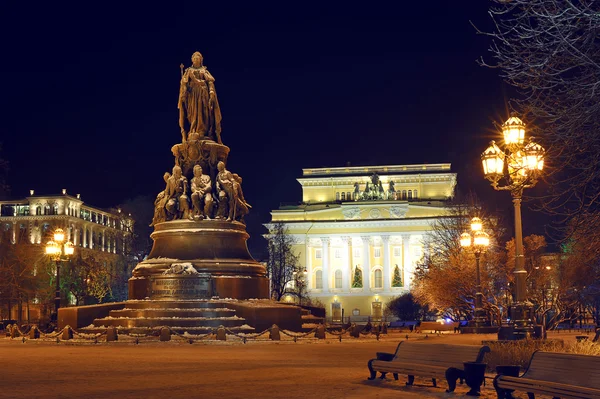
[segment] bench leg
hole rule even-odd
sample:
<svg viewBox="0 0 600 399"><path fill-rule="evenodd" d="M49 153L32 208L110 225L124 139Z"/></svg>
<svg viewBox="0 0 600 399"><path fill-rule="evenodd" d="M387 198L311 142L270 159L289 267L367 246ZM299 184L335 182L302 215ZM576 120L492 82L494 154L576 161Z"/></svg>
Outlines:
<svg viewBox="0 0 600 399"><path fill-rule="evenodd" d="M376 359L372 359L368 361L368 367L370 374L370 375L368 378L368 380L374 380L376 376L376 372L377 371L373 370L372 365L373 360L375 360Z"/></svg>
<svg viewBox="0 0 600 399"><path fill-rule="evenodd" d="M381 372L381 374L380 379L384 379L386 378L386 374L388 373L384 372Z"/></svg>
<svg viewBox="0 0 600 399"><path fill-rule="evenodd" d="M414 375L408 375L408 381L406 383L407 386L412 386L414 382L414 377L415 379Z"/></svg>
<svg viewBox="0 0 600 399"><path fill-rule="evenodd" d="M397 373L393 373L394 379L394 380L398 380L398 374Z"/></svg>
<svg viewBox="0 0 600 399"><path fill-rule="evenodd" d="M435 378L432 378L432 382L434 387L437 387L437 382Z"/></svg>
<svg viewBox="0 0 600 399"><path fill-rule="evenodd" d="M535 394L530 392L527 392L528 398L529 399L535 399Z"/></svg>
<svg viewBox="0 0 600 399"><path fill-rule="evenodd" d="M446 380L448 384L448 388L446 391L447 393L454 392L456 385L457 380L460 379L462 385L462 380L464 376L464 371L457 368L451 367L446 370L445 374Z"/></svg>

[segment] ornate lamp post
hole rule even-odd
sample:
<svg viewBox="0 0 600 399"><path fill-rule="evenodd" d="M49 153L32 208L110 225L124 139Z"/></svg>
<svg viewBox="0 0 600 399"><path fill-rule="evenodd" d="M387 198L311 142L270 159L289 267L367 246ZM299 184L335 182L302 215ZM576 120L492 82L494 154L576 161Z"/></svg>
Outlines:
<svg viewBox="0 0 600 399"><path fill-rule="evenodd" d="M49 255L56 265L56 276L55 299L55 309L57 319L58 317L58 311L60 307L61 298L60 287L60 263L64 261L68 261L69 257L74 254L74 245L69 241L65 243L65 233L60 227L54 231L53 239L46 244L45 251L47 255Z"/></svg>
<svg viewBox="0 0 600 399"><path fill-rule="evenodd" d="M521 217L521 205L523 190L535 185L544 165L544 156L545 150L531 138L525 143L525 125L519 118L512 116L501 126L504 137L504 144L501 150L493 140L481 156L485 176L495 190L509 190L513 199L515 214L515 293L514 291L515 301L511 307L511 325L514 329L514 339L523 339L530 335L533 330L531 318L531 306L526 297L526 271L524 267L524 260Z"/></svg>
<svg viewBox="0 0 600 399"><path fill-rule="evenodd" d="M484 253L489 245L489 235L483 231L483 227L481 219L474 217L471 221L471 233L467 232L461 234L460 243L463 248L467 248L472 247L476 261L476 297L474 313L474 317L471 324L475 329L475 333L479 333L478 328L489 324L483 308L483 296L481 284L480 267L480 257L482 253Z"/></svg>

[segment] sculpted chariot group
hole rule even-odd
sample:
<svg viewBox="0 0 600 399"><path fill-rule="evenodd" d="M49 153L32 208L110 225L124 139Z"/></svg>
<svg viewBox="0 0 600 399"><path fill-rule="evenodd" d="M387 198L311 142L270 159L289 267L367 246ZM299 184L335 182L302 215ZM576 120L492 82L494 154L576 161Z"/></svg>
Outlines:
<svg viewBox="0 0 600 399"><path fill-rule="evenodd" d="M221 143L221 114L214 84L214 78L202 63L202 55L198 51L191 56L193 65L182 72L178 105L179 111L179 122L183 142L174 146L172 150L175 157L175 165L171 174L167 172L164 176L166 187L158 195L154 203L155 207L152 225L166 221L182 219L196 220L215 219L242 222L251 207L245 200L241 186L242 180L240 176L226 169L226 161L229 149Z"/></svg>

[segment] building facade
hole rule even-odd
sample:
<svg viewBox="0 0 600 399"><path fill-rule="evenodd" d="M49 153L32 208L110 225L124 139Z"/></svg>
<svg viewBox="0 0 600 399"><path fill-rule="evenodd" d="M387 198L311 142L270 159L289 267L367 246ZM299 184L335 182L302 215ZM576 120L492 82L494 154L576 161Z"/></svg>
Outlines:
<svg viewBox="0 0 600 399"><path fill-rule="evenodd" d="M416 264L428 249L424 247L423 240L435 220L447 214L446 204L454 195L457 174L450 172L451 164L424 164L420 165L405 165L303 169L303 176L297 180L302 185L303 197L301 203L294 205L281 205L279 209L271 211L272 223L283 222L295 240L294 250L306 272L306 284L308 295L317 299L325 305L328 318L337 321L350 317L354 320L378 320L382 318L386 303L392 298L409 290Z"/></svg>
<svg viewBox="0 0 600 399"><path fill-rule="evenodd" d="M61 195L35 195L34 191L30 190L30 196L20 200L0 201L0 225L4 236L8 235L12 243L23 241L33 244L45 244L52 239L53 230L60 227L65 231L66 239L78 247L106 253L121 254L126 253L126 247L133 230L133 218L121 214L120 210L105 210L84 204L79 195L71 196L63 189Z"/></svg>
<svg viewBox="0 0 600 399"><path fill-rule="evenodd" d="M60 195L36 195L32 189L29 196L19 200L0 201L0 240L8 240L13 244L21 243L45 246L53 237L55 229L60 228L65 231L65 240L71 242L75 248L75 255L84 259L91 256L105 267L110 276L114 278L124 272L121 267L129 267L127 263L119 262L125 259L132 239L134 222L130 215L123 215L119 209L106 210L84 204L79 194L72 196L64 189ZM40 320L44 311L41 307L37 297L33 297L26 305L22 303L22 298L10 298L0 303L0 318L19 320ZM72 305L75 299L72 295L68 299Z"/></svg>

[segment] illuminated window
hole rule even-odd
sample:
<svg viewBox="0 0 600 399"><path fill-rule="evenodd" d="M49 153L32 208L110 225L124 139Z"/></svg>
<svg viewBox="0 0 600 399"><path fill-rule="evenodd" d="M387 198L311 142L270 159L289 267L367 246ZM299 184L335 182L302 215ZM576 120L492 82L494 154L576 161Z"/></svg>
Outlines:
<svg viewBox="0 0 600 399"><path fill-rule="evenodd" d="M379 258L381 255L381 249L379 248L374 248L374 256L375 258Z"/></svg>
<svg viewBox="0 0 600 399"><path fill-rule="evenodd" d="M413 190L408 190L408 198L409 200L413 198L412 191Z"/></svg>
<svg viewBox="0 0 600 399"><path fill-rule="evenodd" d="M342 287L342 271L338 269L335 272L334 288L337 289L341 289Z"/></svg>
<svg viewBox="0 0 600 399"><path fill-rule="evenodd" d="M334 254L335 252L335 258L340 259L341 257L341 249L337 248L336 247Z"/></svg>
<svg viewBox="0 0 600 399"><path fill-rule="evenodd" d="M336 192L336 201L339 201L340 199L340 193L338 192Z"/></svg>
<svg viewBox="0 0 600 399"><path fill-rule="evenodd" d="M406 200L407 198L407 192L406 190L402 190L402 200Z"/></svg>
<svg viewBox="0 0 600 399"><path fill-rule="evenodd" d="M344 201L346 200L346 194L347 193L343 192L341 194L341 200Z"/></svg>
<svg viewBox="0 0 600 399"><path fill-rule="evenodd" d="M393 249L393 253L395 257L400 257L401 255L401 248L399 247L394 247Z"/></svg>
<svg viewBox="0 0 600 399"><path fill-rule="evenodd" d="M322 272L321 270L317 270L315 273L315 289L322 289L323 287Z"/></svg>
<svg viewBox="0 0 600 399"><path fill-rule="evenodd" d="M315 252L315 258L317 259L321 259L322 257L322 250L320 249L316 249Z"/></svg>
<svg viewBox="0 0 600 399"><path fill-rule="evenodd" d="M377 288L383 288L383 281L382 270L380 269L378 269L374 271L374 287Z"/></svg>
<svg viewBox="0 0 600 399"><path fill-rule="evenodd" d="M351 196L351 192L347 192L346 195L347 200L350 201L352 199Z"/></svg>
<svg viewBox="0 0 600 399"><path fill-rule="evenodd" d="M418 198L417 191L418 190L414 190L413 193L414 198L417 199Z"/></svg>
<svg viewBox="0 0 600 399"><path fill-rule="evenodd" d="M357 258L361 256L361 253L359 248L355 248L354 251L354 257L358 257Z"/></svg>

